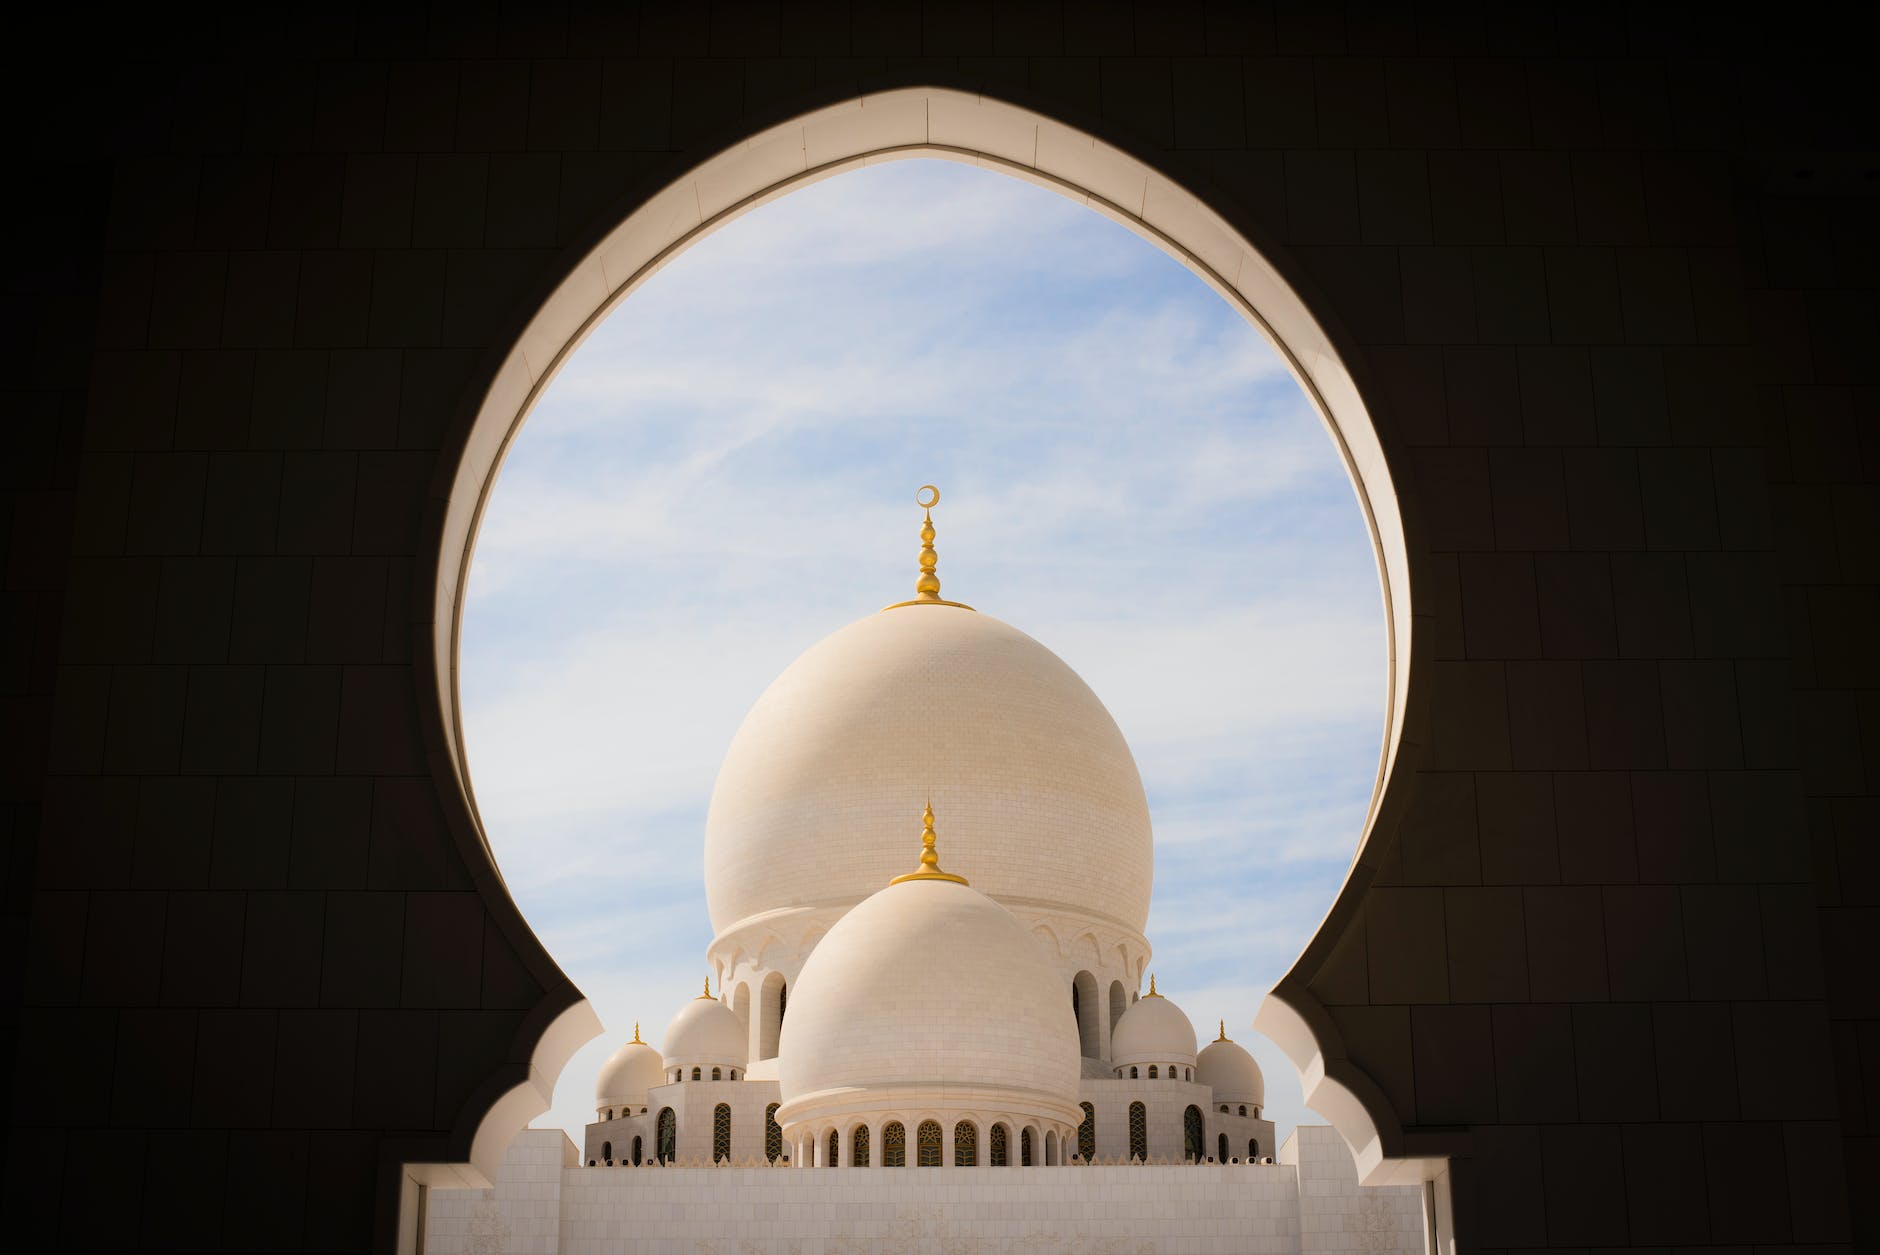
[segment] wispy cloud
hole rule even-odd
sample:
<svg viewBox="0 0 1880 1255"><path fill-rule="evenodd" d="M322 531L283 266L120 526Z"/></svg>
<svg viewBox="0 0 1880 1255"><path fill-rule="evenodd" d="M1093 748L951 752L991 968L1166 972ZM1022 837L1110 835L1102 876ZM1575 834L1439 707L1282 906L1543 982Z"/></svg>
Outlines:
<svg viewBox="0 0 1880 1255"><path fill-rule="evenodd" d="M1030 632L1076 668L1113 711L1140 763L1159 836L1151 937L1163 985L1201 1022L1223 1017L1266 1065L1272 1110L1283 1125L1304 1116L1291 1076L1248 1026L1257 999L1303 946L1345 872L1367 806L1381 732L1385 656L1376 569L1348 479L1304 398L1261 338L1187 271L1120 227L1048 192L979 169L917 161L870 169L812 186L725 228L673 262L597 330L538 405L501 475L473 561L462 656L466 738L480 806L505 875L527 916L609 1025L610 1037L575 1056L547 1119L579 1130L598 1065L639 1018L650 1041L695 989L710 931L700 873L703 821L719 758L756 695L807 645L912 587L915 485L941 483L940 550L947 591Z"/></svg>

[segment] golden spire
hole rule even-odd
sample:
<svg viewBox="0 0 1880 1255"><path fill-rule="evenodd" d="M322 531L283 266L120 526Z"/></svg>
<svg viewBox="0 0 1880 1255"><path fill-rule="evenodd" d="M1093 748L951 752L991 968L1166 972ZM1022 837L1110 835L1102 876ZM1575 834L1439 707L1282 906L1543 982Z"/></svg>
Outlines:
<svg viewBox="0 0 1880 1255"><path fill-rule="evenodd" d="M1156 988L1155 974L1151 973L1151 987L1146 997L1157 998L1161 997Z"/></svg>
<svg viewBox="0 0 1880 1255"><path fill-rule="evenodd" d="M935 570L937 563L937 554L933 543L936 535L931 516L931 509L940 501L940 493L935 485L923 485L917 494L916 502L923 510L924 516L920 536L922 543L919 558L921 573L916 583L916 599L896 603L884 609L890 609L916 605L939 605L973 609L961 603L944 600L939 596L941 585Z"/></svg>
<svg viewBox="0 0 1880 1255"><path fill-rule="evenodd" d="M710 1000L712 997L710 990L710 975L708 974L704 981L704 987L703 991L697 1000Z"/></svg>
<svg viewBox="0 0 1880 1255"><path fill-rule="evenodd" d="M634 1033L633 1044L646 1044L641 1041L640 1030L640 1024L636 1020Z"/></svg>
<svg viewBox="0 0 1880 1255"><path fill-rule="evenodd" d="M937 880L953 882L964 885L968 883L963 877L944 872L939 868L936 848L935 817L930 801L924 809L922 843L923 847L919 870L895 877L890 880L891 885L913 880Z"/></svg>
<svg viewBox="0 0 1880 1255"><path fill-rule="evenodd" d="M1231 1039L1226 1037L1223 1018L1220 1022L1219 1034L1216 1040L1218 1042L1231 1042Z"/></svg>

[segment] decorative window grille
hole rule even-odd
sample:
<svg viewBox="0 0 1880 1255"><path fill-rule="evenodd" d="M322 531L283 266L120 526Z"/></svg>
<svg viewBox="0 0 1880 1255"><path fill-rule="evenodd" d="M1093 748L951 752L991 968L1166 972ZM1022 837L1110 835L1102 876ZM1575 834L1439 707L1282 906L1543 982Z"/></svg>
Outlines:
<svg viewBox="0 0 1880 1255"><path fill-rule="evenodd" d="M767 1159L774 1161L781 1157L783 1150L782 1130L775 1117L780 1104L771 1102L765 1109L765 1151Z"/></svg>
<svg viewBox="0 0 1880 1255"><path fill-rule="evenodd" d="M885 1126L883 1133L884 1137L883 1167L905 1167L906 1139L904 1126L897 1120Z"/></svg>
<svg viewBox="0 0 1880 1255"><path fill-rule="evenodd" d="M1228 1139L1225 1133L1218 1134L1218 1162L1226 1163L1229 1157L1228 1150Z"/></svg>
<svg viewBox="0 0 1880 1255"><path fill-rule="evenodd" d="M1199 1162L1204 1154L1203 1125L1202 1114L1197 1106L1189 1105L1184 1112L1184 1155L1186 1159Z"/></svg>
<svg viewBox="0 0 1880 1255"><path fill-rule="evenodd" d="M1259 1148L1257 1139L1250 1139L1248 1145L1248 1155L1249 1161L1256 1161L1259 1157Z"/></svg>
<svg viewBox="0 0 1880 1255"><path fill-rule="evenodd" d="M1031 1166L1033 1162L1033 1137L1031 1129L1027 1128L1021 1131L1020 1140L1020 1166Z"/></svg>
<svg viewBox="0 0 1880 1255"><path fill-rule="evenodd" d="M851 1166L870 1167L870 1134L867 1126L863 1125L855 1129L852 1138Z"/></svg>
<svg viewBox="0 0 1880 1255"><path fill-rule="evenodd" d="M657 1143L657 1157L661 1162L670 1163L676 1159L676 1118L672 1108L666 1107L661 1110L657 1119L656 1133Z"/></svg>
<svg viewBox="0 0 1880 1255"><path fill-rule="evenodd" d="M722 1068L714 1067L711 1074L712 1081L718 1081L722 1080Z"/></svg>
<svg viewBox="0 0 1880 1255"><path fill-rule="evenodd" d="M632 1162L634 1166L640 1166L642 1159L642 1148L643 1144L642 1137L635 1136L632 1143Z"/></svg>
<svg viewBox="0 0 1880 1255"><path fill-rule="evenodd" d="M604 1141L601 1154L603 1162L611 1164L612 1160L612 1148L611 1141Z"/></svg>
<svg viewBox="0 0 1880 1255"><path fill-rule="evenodd" d="M720 1103L714 1107L713 1162L730 1158L731 1150L731 1109L728 1104Z"/></svg>
<svg viewBox="0 0 1880 1255"><path fill-rule="evenodd" d="M917 1166L926 1167L942 1166L942 1130L937 1121L925 1120L917 1128Z"/></svg>
<svg viewBox="0 0 1880 1255"><path fill-rule="evenodd" d="M1084 1101L1080 1105L1084 1115L1078 1129L1078 1154L1087 1162L1095 1157L1095 1120L1093 1104Z"/></svg>
<svg viewBox="0 0 1880 1255"><path fill-rule="evenodd" d="M977 1128L970 1121L961 1121L956 1124L954 1132L955 1154L955 1166L977 1166Z"/></svg>
<svg viewBox="0 0 1880 1255"><path fill-rule="evenodd" d="M1130 1154L1132 1158L1146 1160L1147 1154L1146 1109L1144 1103L1136 1102L1130 1105L1128 1114Z"/></svg>
<svg viewBox="0 0 1880 1255"><path fill-rule="evenodd" d="M991 1129L989 1140L989 1165L995 1167L1009 1166L1008 1137L1006 1128L1001 1124L994 1124Z"/></svg>
<svg viewBox="0 0 1880 1255"><path fill-rule="evenodd" d="M1148 1071L1148 1079L1158 1079L1159 1075L1157 1065L1150 1065Z"/></svg>

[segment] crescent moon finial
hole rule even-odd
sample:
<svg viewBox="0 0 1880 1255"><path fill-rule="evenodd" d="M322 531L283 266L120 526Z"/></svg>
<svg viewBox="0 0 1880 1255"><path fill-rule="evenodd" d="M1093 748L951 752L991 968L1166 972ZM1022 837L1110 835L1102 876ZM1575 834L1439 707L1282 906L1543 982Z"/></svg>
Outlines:
<svg viewBox="0 0 1880 1255"><path fill-rule="evenodd" d="M915 502L923 511L923 522L920 531L921 547L919 553L920 572L916 585L916 596L910 601L898 602L883 609L892 609L915 605L939 605L971 610L970 606L944 600L940 594L941 585L935 569L937 565L937 553L934 547L935 532L931 511L941 500L940 490L934 484L923 484L916 493Z"/></svg>

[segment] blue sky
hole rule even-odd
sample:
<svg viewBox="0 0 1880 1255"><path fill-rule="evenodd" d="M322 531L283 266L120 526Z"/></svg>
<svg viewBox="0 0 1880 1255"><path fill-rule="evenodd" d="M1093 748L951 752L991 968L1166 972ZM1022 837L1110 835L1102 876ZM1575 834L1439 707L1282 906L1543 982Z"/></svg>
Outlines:
<svg viewBox="0 0 1880 1255"><path fill-rule="evenodd" d="M936 521L944 591L1030 633L1077 669L1115 716L1141 767L1158 839L1149 937L1160 985L1211 1040L1217 1018L1260 1060L1280 1137L1307 1114L1289 1063L1250 1028L1259 997L1295 958L1329 905L1356 846L1376 771L1385 702L1385 643L1378 575L1354 491L1329 438L1274 350L1199 278L1134 234L1058 194L976 167L921 159L874 166L812 185L737 220L675 259L595 330L538 403L504 465L474 553L460 662L466 744L476 795L500 867L525 914L609 1029L570 1061L546 1117L580 1136L599 1065L639 1021L649 1042L700 985L709 935L701 867L703 825L718 762L745 713L772 678L816 639L913 591L921 483L941 485Z"/></svg>

